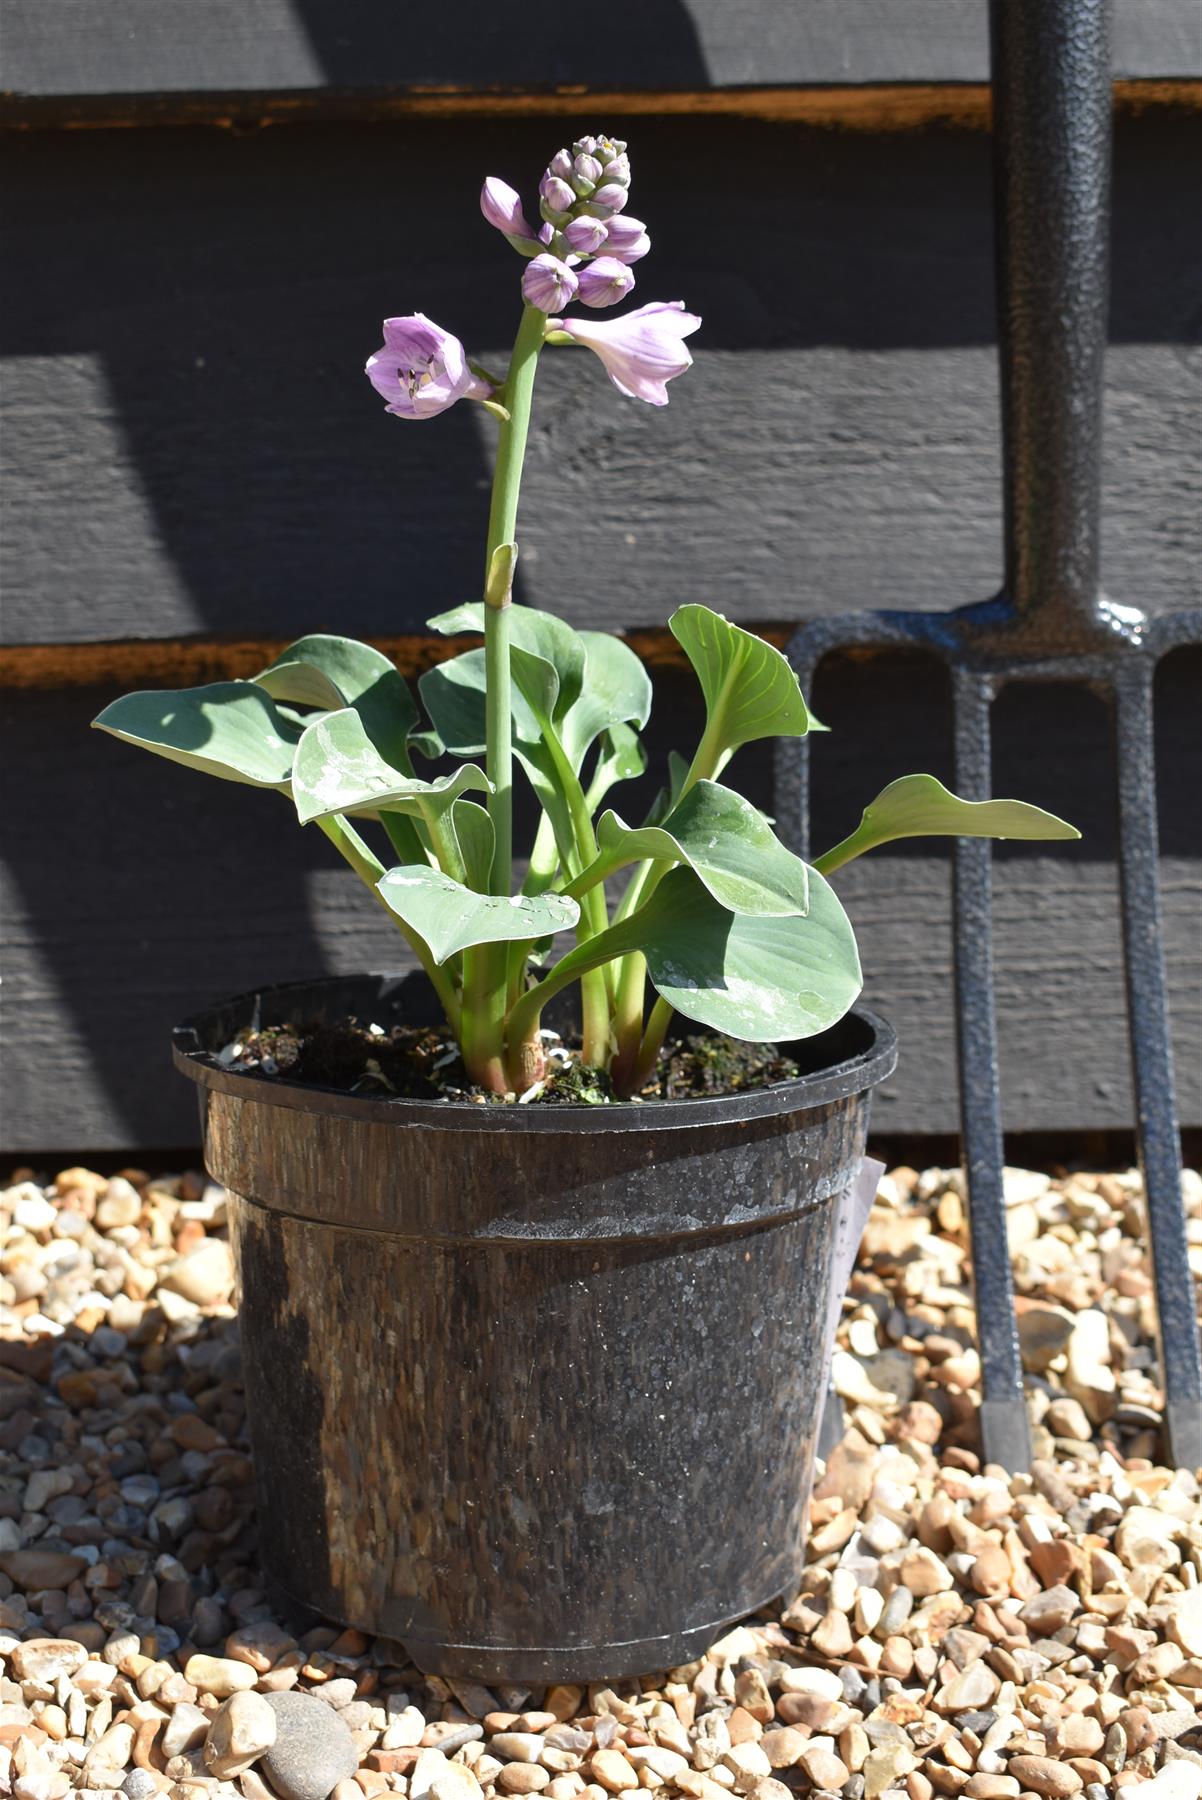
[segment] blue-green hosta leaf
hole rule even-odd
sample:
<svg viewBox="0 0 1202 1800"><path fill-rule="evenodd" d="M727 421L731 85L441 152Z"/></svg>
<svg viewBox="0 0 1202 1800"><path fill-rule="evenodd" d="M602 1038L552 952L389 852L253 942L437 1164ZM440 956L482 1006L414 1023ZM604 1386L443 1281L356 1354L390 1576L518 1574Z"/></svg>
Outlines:
<svg viewBox="0 0 1202 1800"><path fill-rule="evenodd" d="M587 631L578 634L586 652L584 687L562 720L561 735L565 750L578 771L589 748L602 733L613 728L633 726L641 730L649 718L653 696L650 678L642 661L628 645L611 634Z"/></svg>
<svg viewBox="0 0 1202 1800"><path fill-rule="evenodd" d="M859 827L850 837L820 860L832 869L882 844L902 838L937 835L1032 840L1059 840L1080 839L1079 829L1036 806L1016 800L1000 799L972 802L961 799L928 774L916 774L895 780L865 809Z"/></svg>
<svg viewBox="0 0 1202 1800"><path fill-rule="evenodd" d="M648 763L647 753L635 730L629 724L619 723L610 726L602 733L596 762L586 796L586 804L591 817L612 787L622 781L640 777L646 770Z"/></svg>
<svg viewBox="0 0 1202 1800"><path fill-rule="evenodd" d="M428 944L436 962L440 964L459 950L484 943L538 939L576 925L580 910L574 901L555 894L500 896L478 893L430 867L407 866L389 870L376 885L388 907Z"/></svg>
<svg viewBox="0 0 1202 1800"><path fill-rule="evenodd" d="M94 726L173 761L235 782L287 791L300 730L279 712L269 695L251 682L232 681L179 690L132 692L109 704L93 722Z"/></svg>
<svg viewBox="0 0 1202 1800"><path fill-rule="evenodd" d="M647 813L644 824L649 826L660 824L677 803L689 771L689 762L673 749L668 755L669 783L658 791Z"/></svg>
<svg viewBox="0 0 1202 1800"><path fill-rule="evenodd" d="M426 810L445 811L466 788L489 789L485 773L470 763L463 765L450 775L428 782L409 776L389 765L376 750L357 712L349 709L323 716L306 730L298 747L292 774L292 792L301 824L334 814L374 816L383 811L395 811L421 817Z"/></svg>
<svg viewBox="0 0 1202 1800"><path fill-rule="evenodd" d="M808 907L808 871L805 863L779 842L765 817L743 797L720 784L700 780L660 825L631 829L612 811L603 814L597 829L599 856L592 872L600 868L606 874L626 864L648 858L682 862L692 869L713 897L733 913L765 916L804 915Z"/></svg>
<svg viewBox="0 0 1202 1800"><path fill-rule="evenodd" d="M485 691L486 687L484 650L471 650L436 666L420 676L419 691L438 738L447 751L458 756L482 754L486 747ZM538 742L540 735L538 721L516 688L513 697L513 726L515 738L526 742Z"/></svg>
<svg viewBox="0 0 1202 1800"><path fill-rule="evenodd" d="M678 867L667 874L629 926L645 915L639 934L651 981L664 999L687 1018L745 1041L788 1041L812 1036L836 1023L854 1003L863 983L852 926L833 892L820 875L809 872L809 912L804 918L734 915L718 904L692 871Z"/></svg>
<svg viewBox="0 0 1202 1800"><path fill-rule="evenodd" d="M539 609L513 604L507 609L511 647L545 664L547 669L537 672L527 667L524 683L538 692L550 694L548 716L561 717L581 693L587 656L581 634L555 615ZM467 632L485 632L485 608L482 602L464 604L427 621L430 628L449 636ZM518 678L519 658L514 656L514 678Z"/></svg>
<svg viewBox="0 0 1202 1800"><path fill-rule="evenodd" d="M313 634L296 641L253 680L275 699L329 711L351 706L361 715L373 742L385 757L403 766L407 765L407 740L420 715L408 686L387 656L362 642L333 635Z"/></svg>
<svg viewBox="0 0 1202 1800"><path fill-rule="evenodd" d="M492 821L486 810L475 802L460 798L455 800L451 808L451 821L470 886L486 893L490 885L492 863L494 854L495 836Z"/></svg>
<svg viewBox="0 0 1202 1800"><path fill-rule="evenodd" d="M766 737L805 736L813 725L795 673L785 657L766 641L736 626L704 605L690 604L678 608L669 621L670 629L684 648L700 681L707 706L706 738L715 756L723 757L747 742Z"/></svg>

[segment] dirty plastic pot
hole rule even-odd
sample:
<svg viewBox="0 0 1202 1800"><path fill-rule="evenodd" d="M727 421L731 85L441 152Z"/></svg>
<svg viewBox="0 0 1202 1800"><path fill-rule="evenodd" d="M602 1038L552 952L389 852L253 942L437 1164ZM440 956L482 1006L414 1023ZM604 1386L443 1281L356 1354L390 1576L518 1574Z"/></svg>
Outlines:
<svg viewBox="0 0 1202 1800"><path fill-rule="evenodd" d="M862 1007L819 1038L788 1047L807 1073L765 1090L724 1098L594 1107L499 1107L367 1097L219 1068L212 1055L251 1024L353 1016L388 1027L437 1017L423 977L359 976L283 986L227 1001L176 1030L175 1062L200 1088L206 1166L230 1191L230 1227L240 1279L243 1362L257 1477L261 1556L269 1577L294 1601L343 1623L398 1639L426 1672L496 1681L576 1681L675 1667L695 1657L730 1622L796 1587L803 1563L804 1516L822 1404L835 1214L862 1161L872 1089L895 1067L894 1031Z"/></svg>

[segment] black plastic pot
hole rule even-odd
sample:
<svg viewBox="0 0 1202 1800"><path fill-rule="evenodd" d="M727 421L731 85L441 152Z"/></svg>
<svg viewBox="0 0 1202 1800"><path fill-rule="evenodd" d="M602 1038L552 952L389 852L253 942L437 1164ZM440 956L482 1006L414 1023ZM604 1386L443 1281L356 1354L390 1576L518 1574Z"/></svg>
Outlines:
<svg viewBox="0 0 1202 1800"><path fill-rule="evenodd" d="M811 1073L769 1089L730 1098L594 1107L502 1107L368 1098L219 1068L212 1055L251 1023L354 1016L385 1026L432 1017L421 978L366 976L284 986L224 1003L176 1031L176 1064L200 1086L206 1165L231 1191L231 1231L240 1276L242 1345L258 1483L261 1557L284 1593L335 1620L400 1639L425 1671L490 1680L565 1681L665 1669L691 1660L728 1623L796 1586L822 1392L834 1216L863 1156L871 1091L896 1065L893 1030L864 1008L792 1052Z"/></svg>

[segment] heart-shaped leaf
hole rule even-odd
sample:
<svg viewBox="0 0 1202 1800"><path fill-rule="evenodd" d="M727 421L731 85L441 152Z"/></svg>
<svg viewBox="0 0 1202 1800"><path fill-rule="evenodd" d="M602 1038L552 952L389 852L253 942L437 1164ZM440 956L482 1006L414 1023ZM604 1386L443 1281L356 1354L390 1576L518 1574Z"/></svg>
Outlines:
<svg viewBox="0 0 1202 1800"><path fill-rule="evenodd" d="M544 982L527 993L515 1008L515 1020L524 1029L534 1024L547 998L584 974L634 950L643 953L651 980L662 997L687 1018L746 1041L787 1041L808 1037L828 1028L846 1013L860 991L862 976L852 926L830 886L812 869L809 874L809 912L805 917L736 915L718 903L691 869L680 867L668 871L637 912L578 944L557 962Z"/></svg>
<svg viewBox="0 0 1202 1800"><path fill-rule="evenodd" d="M580 633L552 613L519 605L510 605L507 609L509 634L512 648L540 660L553 673L554 681L544 672L534 682L540 692L553 688L548 715L559 718L581 694L587 652ZM430 628L447 635L469 632L483 633L485 628L485 609L482 602L459 606L427 621ZM514 675L517 680L519 659L514 657Z"/></svg>
<svg viewBox="0 0 1202 1800"><path fill-rule="evenodd" d="M428 782L406 775L385 762L373 744L358 713L349 709L323 716L306 730L298 746L292 774L292 792L301 824L334 814L374 816L385 810L423 817L445 811L466 788L489 790L487 777L476 765L464 764L450 775Z"/></svg>
<svg viewBox="0 0 1202 1800"><path fill-rule="evenodd" d="M562 721L561 734L565 749L578 771L588 750L601 733L611 728L632 725L640 730L650 717L653 695L650 678L640 658L623 640L606 633L587 631L579 634L586 656L583 687Z"/></svg>
<svg viewBox="0 0 1202 1800"><path fill-rule="evenodd" d="M408 764L407 742L420 715L410 690L388 657L365 643L337 636L314 634L297 641L253 680L278 700L330 711L352 706L363 719L372 740L385 758L404 769Z"/></svg>
<svg viewBox="0 0 1202 1800"><path fill-rule="evenodd" d="M809 913L804 917L734 915L718 904L690 869L670 870L629 926L643 915L639 934L651 981L663 998L685 1017L745 1041L787 1041L809 1037L830 1027L848 1011L862 988L862 975L852 926L832 890L819 874L809 872Z"/></svg>
<svg viewBox="0 0 1202 1800"><path fill-rule="evenodd" d="M232 681L179 690L131 692L109 704L93 722L95 727L168 759L222 778L255 786L288 790L295 750L301 734L297 726L282 715L268 694L251 682Z"/></svg>
<svg viewBox="0 0 1202 1800"><path fill-rule="evenodd" d="M861 823L850 837L817 860L816 867L828 873L885 842L916 836L954 836L1032 840L1071 840L1082 836L1076 827L1031 804L1005 798L972 803L957 797L930 774L914 774L891 782L863 812Z"/></svg>
<svg viewBox="0 0 1202 1800"><path fill-rule="evenodd" d="M523 896L497 896L475 892L434 868L414 866L390 869L376 885L387 906L427 943L436 962L441 964L458 951L484 943L537 939L576 925L580 910L574 901L557 895Z"/></svg>
<svg viewBox="0 0 1202 1800"><path fill-rule="evenodd" d="M660 825L631 829L612 810L603 815L597 827L598 859L580 878L582 888L628 864L645 858L682 862L693 870L713 897L732 912L745 915L782 916L805 914L808 906L808 872L805 864L777 840L766 818L742 796L716 782L698 781Z"/></svg>
<svg viewBox="0 0 1202 1800"><path fill-rule="evenodd" d="M438 738L446 751L459 756L483 754L486 747L486 722L485 703L486 681L484 650L472 650L461 654L425 672L419 679L419 691ZM515 739L536 744L541 736L538 721L518 691L513 694L513 724Z"/></svg>
<svg viewBox="0 0 1202 1800"><path fill-rule="evenodd" d="M782 654L764 640L736 626L704 605L690 604L678 608L669 621L670 629L684 648L702 686L707 708L705 739L709 766L715 770L738 746L762 737L805 736L814 723L808 711L795 672Z"/></svg>

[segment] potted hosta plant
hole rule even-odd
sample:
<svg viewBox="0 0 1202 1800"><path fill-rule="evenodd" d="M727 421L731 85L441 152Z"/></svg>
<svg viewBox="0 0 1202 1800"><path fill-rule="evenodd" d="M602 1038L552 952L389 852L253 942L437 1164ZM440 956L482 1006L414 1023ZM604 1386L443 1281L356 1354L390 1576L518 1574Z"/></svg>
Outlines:
<svg viewBox="0 0 1202 1800"><path fill-rule="evenodd" d="M177 1032L177 1062L201 1087L207 1166L229 1187L266 1568L287 1593L332 1617L401 1638L425 1669L497 1679L574 1679L683 1664L725 1624L796 1582L841 1234L863 1156L870 1092L895 1063L890 1028L856 1003L862 981L853 931L828 877L876 844L921 833L1066 839L1077 832L1044 812L1009 800L967 805L925 774L892 783L849 837L807 867L726 777L743 744L815 728L787 659L704 604L679 605L669 623L705 697L705 723L645 817L627 816L613 790L642 771L652 686L628 645L513 601L521 473L539 360L548 346L584 346L624 396L663 406L700 321L677 300L609 314L632 290L649 234L626 210L631 171L623 142L587 136L555 156L541 180L538 228L504 182L485 181L481 209L522 259L523 309L507 371L492 374L423 314L388 319L366 372L394 416L413 424L469 401L496 420L496 466L479 594L430 620L435 632L483 639L423 674L418 699L379 651L343 637L306 636L250 680L120 698L95 721L104 730L196 769L273 791L326 836L390 916L421 973L318 980L224 1002ZM514 776L534 790L539 823L514 863Z"/></svg>

